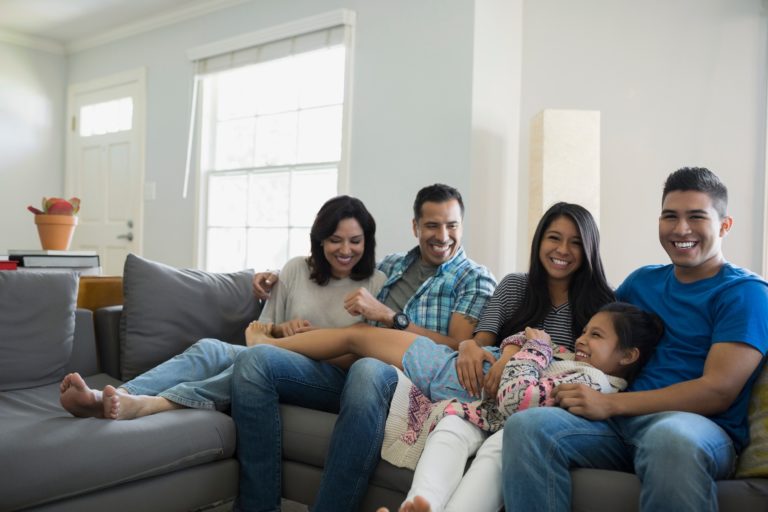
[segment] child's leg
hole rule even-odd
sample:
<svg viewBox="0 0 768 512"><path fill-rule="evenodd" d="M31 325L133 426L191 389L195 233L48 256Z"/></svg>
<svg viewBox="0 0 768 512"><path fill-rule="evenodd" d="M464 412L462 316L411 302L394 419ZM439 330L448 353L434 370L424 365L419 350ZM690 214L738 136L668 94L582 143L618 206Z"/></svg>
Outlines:
<svg viewBox="0 0 768 512"><path fill-rule="evenodd" d="M253 339L257 343L267 343L302 354L316 360L327 360L347 354L352 354L362 357L372 357L402 369L402 358L408 348L418 336L408 332L368 326L367 324L358 324L351 327L340 329L319 329L282 338L272 338L262 335L254 335Z"/></svg>
<svg viewBox="0 0 768 512"><path fill-rule="evenodd" d="M501 470L501 456L503 431L498 431L488 438L481 446L471 466L460 482L454 493L451 497L446 507L446 512L451 511L457 512L470 510L480 512L494 512L502 509L503 504Z"/></svg>
<svg viewBox="0 0 768 512"><path fill-rule="evenodd" d="M427 439L425 446L416 468L411 488L405 501L411 501L417 496L421 496L429 502L432 512L441 512L461 480L468 457L474 454L485 438L485 432L459 417L450 415L441 419ZM476 510L472 505L467 510Z"/></svg>

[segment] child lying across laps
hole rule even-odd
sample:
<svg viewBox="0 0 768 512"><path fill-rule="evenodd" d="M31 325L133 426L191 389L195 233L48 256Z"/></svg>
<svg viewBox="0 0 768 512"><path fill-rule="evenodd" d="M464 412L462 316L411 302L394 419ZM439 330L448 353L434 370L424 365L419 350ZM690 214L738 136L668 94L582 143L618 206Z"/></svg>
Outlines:
<svg viewBox="0 0 768 512"><path fill-rule="evenodd" d="M457 381L455 366L455 352L426 338L408 332L371 329L364 325L343 329L323 329L279 339L268 338L262 325L255 324L246 332L250 343L271 343L316 359L329 359L350 353L363 357L374 357L402 369L415 386L398 386L393 403L382 454L392 464L413 468L418 460L427 434L442 416L457 416L490 433L500 430L507 415L531 407L556 405L549 394L562 383L582 383L608 394L623 389L651 355L663 332L663 326L659 318L626 303L609 303L593 316L576 342L573 354L553 347L546 332L532 328L504 340L500 348L485 347L498 358L500 352L516 352L505 366L497 396L471 402ZM422 496L416 509L409 498L401 510L429 510L433 500L439 510L446 497L452 494L457 483L443 489L438 492L421 492L415 484L408 497ZM413 481L429 480L428 473L436 468L419 464ZM484 481L472 482L482 492ZM431 404L430 399L444 401Z"/></svg>
<svg viewBox="0 0 768 512"><path fill-rule="evenodd" d="M469 506L477 512L497 510L501 508L501 477L493 474L500 470L499 458L501 453L501 429L507 416L528 408L540 406L556 406L551 393L558 385L566 383L581 383L607 394L623 390L651 355L663 332L663 326L659 318L628 304L614 303L605 306L593 316L576 342L575 353L551 345L545 332L527 328L524 336L511 336L502 343L504 351L517 351L505 366L497 395L470 403L463 403L453 400L423 406L413 386L399 384L393 401L382 453L384 458L394 464L411 467L418 461L411 488L401 508L401 512L448 511L467 510ZM468 471L464 473L465 458L457 455L470 453L455 445L472 439L459 435L453 438L450 445L425 434L433 430L439 420L443 422L461 422L493 434L485 443L492 447L474 460ZM446 449L457 451L450 459L455 467L445 467ZM453 428L457 433L466 430Z"/></svg>
<svg viewBox="0 0 768 512"><path fill-rule="evenodd" d="M502 352L515 352L505 366L496 396L470 402L451 399L430 404L416 386L401 381L393 397L382 454L385 460L399 467L416 468L428 433L432 431L440 419L448 415L457 416L490 433L500 430L509 415L533 407L556 405L550 393L559 385L567 383L584 384L605 394L621 391L650 356L663 331L663 326L658 318L631 305L623 303L608 303L591 318L582 335L576 340L574 352L553 344L545 331L526 327L525 332L507 337L501 344Z"/></svg>

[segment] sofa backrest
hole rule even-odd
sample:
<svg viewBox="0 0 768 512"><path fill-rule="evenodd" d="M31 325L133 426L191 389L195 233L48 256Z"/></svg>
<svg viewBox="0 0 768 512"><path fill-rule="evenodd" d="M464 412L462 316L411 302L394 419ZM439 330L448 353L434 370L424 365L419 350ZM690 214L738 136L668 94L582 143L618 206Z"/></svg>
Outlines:
<svg viewBox="0 0 768 512"><path fill-rule="evenodd" d="M85 376L93 375L102 372L97 355L97 348L95 335L93 314L90 310L84 309L77 309L75 312L75 327L72 352L70 359L65 368L67 373L76 371Z"/></svg>

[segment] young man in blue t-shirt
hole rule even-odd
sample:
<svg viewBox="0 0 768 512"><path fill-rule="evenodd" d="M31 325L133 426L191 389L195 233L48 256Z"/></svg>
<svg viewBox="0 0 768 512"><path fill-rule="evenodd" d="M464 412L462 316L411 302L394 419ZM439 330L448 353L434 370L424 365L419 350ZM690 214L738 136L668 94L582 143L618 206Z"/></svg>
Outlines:
<svg viewBox="0 0 768 512"><path fill-rule="evenodd" d="M654 355L626 393L606 395L579 385L563 385L554 391L559 407L531 409L510 417L505 426L503 461L504 495L506 510L570 510L571 493L570 467L587 467L636 472L642 482L640 509L646 511L717 510L717 480L731 476L737 456L748 442L747 408L752 384L760 370L768 345L768 283L756 275L726 262L720 245L734 222L726 213L727 190L717 176L705 168L683 168L671 174L664 185L658 238L673 264L642 267L630 275L617 291L618 298L659 314L667 329Z"/></svg>

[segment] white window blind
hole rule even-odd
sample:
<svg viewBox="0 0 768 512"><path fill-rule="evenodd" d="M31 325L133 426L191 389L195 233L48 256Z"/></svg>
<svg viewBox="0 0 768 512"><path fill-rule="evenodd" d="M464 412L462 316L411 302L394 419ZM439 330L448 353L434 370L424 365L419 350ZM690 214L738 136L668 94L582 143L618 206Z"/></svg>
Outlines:
<svg viewBox="0 0 768 512"><path fill-rule="evenodd" d="M194 64L193 106L184 190L186 196L192 165L194 135L199 134L198 168L200 177L199 254L208 270L225 271L248 267L263 269L281 266L289 257L306 253L309 246L308 231L317 210L324 201L338 193L339 174L343 164L343 133L346 92L346 70L351 37L350 25L354 18L350 11L342 10L213 44L189 52Z"/></svg>

